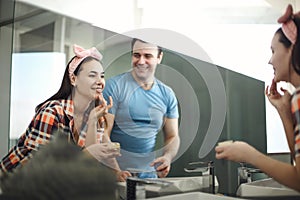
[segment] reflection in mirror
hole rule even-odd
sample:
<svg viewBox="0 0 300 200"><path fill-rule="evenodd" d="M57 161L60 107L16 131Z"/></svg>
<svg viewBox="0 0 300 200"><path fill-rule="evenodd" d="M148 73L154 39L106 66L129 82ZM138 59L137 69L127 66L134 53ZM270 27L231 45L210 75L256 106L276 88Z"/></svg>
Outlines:
<svg viewBox="0 0 300 200"><path fill-rule="evenodd" d="M71 46L75 43L84 47L89 47L99 43L114 33L95 27L88 23L61 15L20 2L16 2L15 8L14 29L12 64L11 98L10 121L10 142L9 146L13 146L18 138L26 129L33 116L35 108L38 104L48 98L59 89L62 78L63 71L67 60L71 59L69 55L73 55Z"/></svg>
<svg viewBox="0 0 300 200"><path fill-rule="evenodd" d="M89 47L100 44L101 50L104 55L104 66L107 70L106 79L115 74L130 69L130 55L127 49L130 49L130 40L126 37L119 34L118 41L112 39L110 44L103 43L116 34L116 33L93 26L85 22L35 7L18 1L15 8L13 51L11 107L10 134L10 146L14 145L16 139L24 132L34 113L35 106L46 99L57 90L61 80L61 72L72 54L71 46L75 43L85 47ZM231 132L236 138L249 137L252 141L254 136L248 131L254 128L262 136L259 146L265 152L265 139L264 114L263 82L242 75L220 67L219 69L222 75L228 98L229 103L227 110L232 110L227 114L226 123L222 132L221 139L229 139ZM194 62L209 68L209 64L188 56L182 55L178 56L176 52L169 51L165 55L164 64L173 68L169 69L160 69L158 77L167 82L178 82L174 84L180 85L180 81L167 77L170 70L183 76L192 86L199 108L189 108L184 120L195 124L197 131L189 130L184 130L180 133L183 137L187 134L194 134L196 139L191 141L192 145L186 148L183 155L177 160L171 173L172 176L181 176L183 163L198 159L199 146L202 142L209 123L211 112L209 92L203 79L188 62ZM231 193L234 187L234 166L227 163L219 163L217 169L220 176L224 177L221 188L223 193ZM191 105L189 96L185 95L186 90L177 86L178 96L182 96L187 104ZM201 115L196 122L190 113L194 112L200 110ZM243 94L243 92L254 88L258 92L254 94ZM118 54L119 50L125 48L126 54ZM262 116L249 119L251 115L257 116L260 111ZM260 131L257 130L257 124L261 124ZM241 132L246 132L243 136L237 134ZM212 160L212 153L207 158ZM251 120L260 120L259 123ZM245 108L245 112L240 111Z"/></svg>

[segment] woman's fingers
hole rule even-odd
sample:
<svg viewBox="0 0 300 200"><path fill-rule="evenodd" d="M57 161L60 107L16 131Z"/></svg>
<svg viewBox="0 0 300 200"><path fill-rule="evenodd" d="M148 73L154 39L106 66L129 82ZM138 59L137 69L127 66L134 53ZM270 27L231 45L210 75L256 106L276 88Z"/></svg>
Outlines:
<svg viewBox="0 0 300 200"><path fill-rule="evenodd" d="M100 106L106 106L107 104L107 103L102 94L102 93L98 96L100 103L101 101Z"/></svg>
<svg viewBox="0 0 300 200"><path fill-rule="evenodd" d="M107 108L110 109L113 105L113 100L111 96L109 96L109 105L107 105Z"/></svg>
<svg viewBox="0 0 300 200"><path fill-rule="evenodd" d="M130 172L126 171L121 171L117 172L117 178L119 182L126 182L127 177L131 177L132 176Z"/></svg>
<svg viewBox="0 0 300 200"><path fill-rule="evenodd" d="M269 86L267 86L265 91L265 95L268 96L269 94Z"/></svg>
<svg viewBox="0 0 300 200"><path fill-rule="evenodd" d="M99 105L94 108L90 114L92 117L96 118L97 121L100 117L102 117L107 114L109 109L113 106L113 100L111 96L109 98L109 102L108 106L107 103L105 99L103 98L102 94L98 95L97 95L95 99L97 101L99 101Z"/></svg>
<svg viewBox="0 0 300 200"><path fill-rule="evenodd" d="M273 78L272 83L270 89L270 93L273 95L277 93L278 93L277 90L277 84L274 80Z"/></svg>
<svg viewBox="0 0 300 200"><path fill-rule="evenodd" d="M96 143L98 144L93 144L87 147L86 148L87 151L95 158L99 161L105 160L106 159L115 157L120 156L120 151L119 149L114 147L114 149L110 143Z"/></svg>
<svg viewBox="0 0 300 200"><path fill-rule="evenodd" d="M274 95L274 94L278 93L277 90L277 85L275 81L274 80L273 78L271 85L270 87L269 84L266 88L265 93L266 96Z"/></svg>
<svg viewBox="0 0 300 200"><path fill-rule="evenodd" d="M109 103L107 106L107 102L104 100L103 99L103 104L99 106L99 112L101 113L98 113L102 116L108 113L108 111L113 105L113 100L111 96L109 96Z"/></svg>

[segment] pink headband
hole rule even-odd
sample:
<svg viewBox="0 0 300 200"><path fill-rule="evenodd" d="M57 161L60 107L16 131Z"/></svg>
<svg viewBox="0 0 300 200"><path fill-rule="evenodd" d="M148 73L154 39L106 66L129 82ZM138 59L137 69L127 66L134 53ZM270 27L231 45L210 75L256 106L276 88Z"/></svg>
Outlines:
<svg viewBox="0 0 300 200"><path fill-rule="evenodd" d="M278 20L277 19L278 23L282 23L282 28L283 32L287 38L291 41L292 44L295 44L297 39L297 29L296 25L293 20L294 16L295 16L293 13L293 9L291 5L289 4L285 11L284 15L282 15Z"/></svg>
<svg viewBox="0 0 300 200"><path fill-rule="evenodd" d="M75 44L73 46L73 50L76 56L71 62L69 65L69 70L68 68L69 74L70 77L74 72L78 66L85 58L89 57L89 56L97 59L100 60L102 59L102 54L94 47L93 47L89 49L85 49Z"/></svg>

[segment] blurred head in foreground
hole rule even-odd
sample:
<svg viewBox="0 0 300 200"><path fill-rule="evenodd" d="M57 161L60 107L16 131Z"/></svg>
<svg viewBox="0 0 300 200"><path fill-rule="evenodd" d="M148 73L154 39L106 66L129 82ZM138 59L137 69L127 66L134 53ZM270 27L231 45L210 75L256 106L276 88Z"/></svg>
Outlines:
<svg viewBox="0 0 300 200"><path fill-rule="evenodd" d="M47 145L42 147L25 166L14 171L15 172L2 178L1 182L2 196L8 199L37 199L41 200L46 199L90 199L116 199L115 193L116 183L116 179L114 173L107 167L86 154L82 152L80 148L67 142L67 139L62 139L58 137L66 137L62 134L56 134L55 139Z"/></svg>

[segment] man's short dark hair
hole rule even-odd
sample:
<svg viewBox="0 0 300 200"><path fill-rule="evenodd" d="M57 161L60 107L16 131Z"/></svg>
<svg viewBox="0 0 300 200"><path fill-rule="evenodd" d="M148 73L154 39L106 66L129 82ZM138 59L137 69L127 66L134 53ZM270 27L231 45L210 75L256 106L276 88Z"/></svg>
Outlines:
<svg viewBox="0 0 300 200"><path fill-rule="evenodd" d="M138 38L133 38L131 44L131 53L133 51L133 47L136 42L139 41L143 43L150 43L148 42L147 42ZM161 47L157 45L156 45L158 49L158 55L156 56L160 56L160 55L162 52L162 47Z"/></svg>

